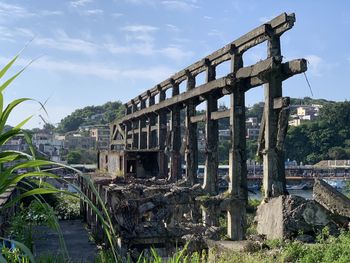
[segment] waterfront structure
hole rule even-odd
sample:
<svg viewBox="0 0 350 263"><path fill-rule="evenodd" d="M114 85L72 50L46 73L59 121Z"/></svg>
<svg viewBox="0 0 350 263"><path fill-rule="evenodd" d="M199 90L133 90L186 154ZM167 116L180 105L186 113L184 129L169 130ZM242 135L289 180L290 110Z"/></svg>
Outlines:
<svg viewBox="0 0 350 263"><path fill-rule="evenodd" d="M288 124L290 99L282 95L282 82L292 76L307 71L306 59L297 59L283 63L280 45L280 36L294 26L295 15L284 13L173 75L169 78L131 100L125 104L125 116L111 123L111 140L109 151L99 151L99 170L104 171L103 175L92 175L98 190L111 210L116 229L120 230L121 247L125 246L134 247L154 244L166 246L191 232L207 233L211 227L219 224L219 215L224 213L227 221L227 236L233 240L245 239L246 209L248 195L247 183L245 94L248 90L264 85L265 98L264 110L258 140L258 154L263 158L263 182L264 196L268 198L286 194L286 185L284 165L284 141ZM219 195L218 141L219 137L218 120L227 117L230 123L230 135L231 147L229 157L228 190L226 195ZM205 166L202 185L198 185L198 122L204 123L205 131ZM250 66L244 66L243 57L246 50L267 41L267 58ZM82 213L90 226L98 233L100 228L92 209L82 203ZM216 68L222 63L230 63L230 71L222 78L216 78ZM218 109L218 99L228 95L230 99L230 107L223 111ZM87 196L96 199L94 192L81 181L82 189ZM206 75L206 83L196 86L196 77L202 73ZM204 101L206 105L204 114L196 114L196 106ZM183 132L181 128L180 117L183 110L185 116ZM186 91L180 91L181 83L185 83ZM183 174L182 170L182 160L186 166ZM190 221L193 227L187 226Z"/></svg>

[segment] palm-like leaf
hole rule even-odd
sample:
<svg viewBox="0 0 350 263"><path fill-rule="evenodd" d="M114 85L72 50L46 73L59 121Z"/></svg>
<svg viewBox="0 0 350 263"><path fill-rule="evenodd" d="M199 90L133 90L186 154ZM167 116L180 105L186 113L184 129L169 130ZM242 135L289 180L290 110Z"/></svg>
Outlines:
<svg viewBox="0 0 350 263"><path fill-rule="evenodd" d="M10 103L3 110L3 93L4 89L21 74L33 61L31 61L27 66L11 77L2 84L0 84L0 147L13 138L20 135L24 137L29 147L30 154L17 151L0 151L0 195L5 192L10 190L15 187L20 188L16 185L24 179L37 183L38 187L27 190L23 192L0 208L0 214L2 209L12 206L21 199L30 196L34 196L39 200L41 195L53 193L62 193L78 197L90 206L102 224L114 256L115 261L118 261L116 241L117 234L116 234L110 217L102 199L90 178L86 177L79 171L67 166L49 161L36 159L35 150L32 144L31 135L22 129L23 125L29 121L31 116L26 119L8 131L4 131L7 120L13 110L22 103L31 99L27 98L23 98L15 100ZM83 178L85 182L97 198L97 205L77 187L75 187L80 196L58 189L41 179L46 178L57 178L57 176L49 172L49 169L45 170L41 170L42 167L51 167L56 166L63 168L69 168L76 171ZM24 253L31 262L35 262L33 257L29 249L19 242L14 242ZM4 68L0 70L0 80L19 57L17 54ZM21 174L16 173L21 169L25 169L26 173ZM59 226L56 220L54 223L59 233ZM3 258L0 252L0 262L3 262ZM44 105L39 103L46 113ZM7 167L4 169L5 163Z"/></svg>

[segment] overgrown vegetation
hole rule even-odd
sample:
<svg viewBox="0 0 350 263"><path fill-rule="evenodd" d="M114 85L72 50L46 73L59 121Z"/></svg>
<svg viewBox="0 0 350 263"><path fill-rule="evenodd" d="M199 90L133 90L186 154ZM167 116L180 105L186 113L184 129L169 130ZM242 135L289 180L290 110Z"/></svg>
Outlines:
<svg viewBox="0 0 350 263"><path fill-rule="evenodd" d="M75 149L77 150L73 150L69 151L65 157L65 158L69 165L70 164L92 164L96 163L97 159L97 150L91 149Z"/></svg>
<svg viewBox="0 0 350 263"><path fill-rule="evenodd" d="M62 194L58 194L58 200L57 204L54 208L55 215L56 215L58 219L63 220L68 220L79 219L80 217L80 201L78 197L71 196Z"/></svg>
<svg viewBox="0 0 350 263"><path fill-rule="evenodd" d="M33 246L33 227L44 224L51 225L53 220L54 214L51 209L48 205L37 200L33 200L28 207L24 207L22 203L20 208L16 215L9 220L10 225L7 229L8 235L9 236L17 241L21 242L25 245L32 250Z"/></svg>

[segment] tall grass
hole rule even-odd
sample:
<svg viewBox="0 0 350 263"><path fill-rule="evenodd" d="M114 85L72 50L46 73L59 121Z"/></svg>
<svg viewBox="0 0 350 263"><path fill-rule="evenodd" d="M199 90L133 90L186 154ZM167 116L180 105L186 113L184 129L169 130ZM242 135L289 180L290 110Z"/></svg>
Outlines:
<svg viewBox="0 0 350 263"><path fill-rule="evenodd" d="M22 191L20 195L12 199L0 208L0 213L4 212L6 209L15 205L22 199L26 197L33 196L47 209L51 209L45 205L41 196L47 194L62 193L73 196L76 198L80 198L90 206L99 219L106 233L114 259L118 262L118 256L116 242L116 234L105 206L94 185L88 177L76 170L79 176L83 178L86 183L97 197L97 202L102 208L101 212L96 206L80 189L79 187L75 187L79 194L77 195L57 189L50 184L45 182L45 179L50 178L60 179L59 177L50 172L50 170L43 170L42 167L53 166L57 166L74 169L68 166L45 160L37 159L30 134L21 128L33 117L29 116L14 127L5 131L5 126L12 111L21 104L32 99L28 98L22 98L11 101L4 109L4 90L27 68L25 67L4 81L0 86L0 147L4 145L10 140L17 136L23 136L29 148L29 153L11 150L0 151L0 195L14 188L19 188L18 183L25 179L29 182L34 182L35 184L29 184L32 188ZM23 253L23 257L31 262L35 262L33 254L24 244L11 240ZM19 54L0 70L0 82L5 75L18 58ZM51 227L59 232L61 231L56 217L54 220L50 221ZM0 252L0 263L7 261ZM4 241L11 241L6 238L0 237ZM25 173L18 172L25 170ZM31 186L36 185L36 188Z"/></svg>

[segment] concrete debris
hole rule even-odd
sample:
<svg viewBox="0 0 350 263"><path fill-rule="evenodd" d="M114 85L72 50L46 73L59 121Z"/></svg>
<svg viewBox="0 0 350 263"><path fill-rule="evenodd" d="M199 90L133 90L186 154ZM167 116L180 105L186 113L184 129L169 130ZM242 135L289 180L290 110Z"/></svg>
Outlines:
<svg viewBox="0 0 350 263"><path fill-rule="evenodd" d="M314 184L313 193L314 200L330 211L335 215L346 217L350 221L350 199L340 192L335 189L324 181L325 180L320 180L316 179Z"/></svg>

